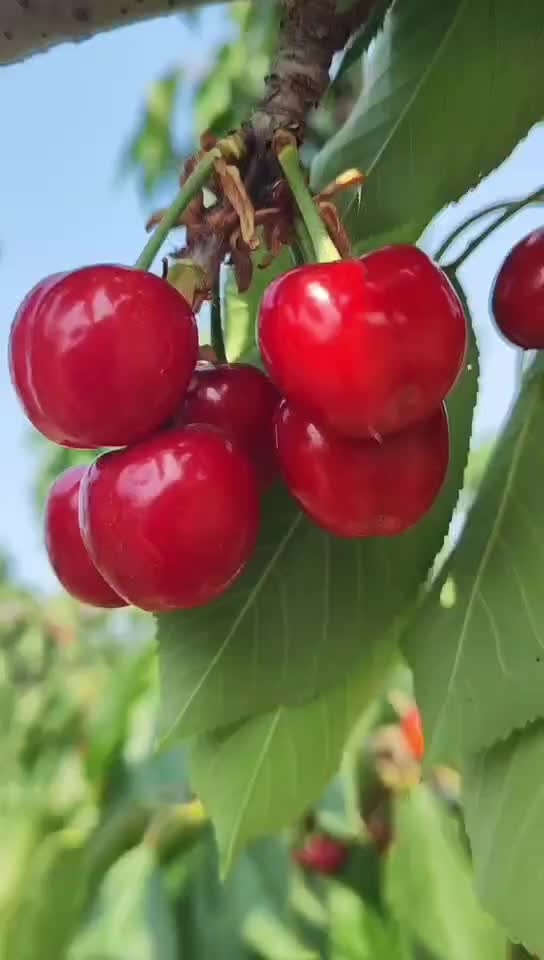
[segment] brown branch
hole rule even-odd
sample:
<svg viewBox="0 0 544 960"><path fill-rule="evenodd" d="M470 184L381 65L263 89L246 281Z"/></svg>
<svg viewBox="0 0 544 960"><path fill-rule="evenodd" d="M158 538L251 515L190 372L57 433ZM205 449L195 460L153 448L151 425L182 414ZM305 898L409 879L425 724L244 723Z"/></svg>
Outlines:
<svg viewBox="0 0 544 960"><path fill-rule="evenodd" d="M0 0L0 65L27 58L39 51L43 51L64 41L80 41L101 32L120 26L155 17L176 13L185 9L202 5L210 0Z"/></svg>
<svg viewBox="0 0 544 960"><path fill-rule="evenodd" d="M292 131L299 141L303 139L306 119L309 113L321 100L329 82L329 72L334 54L345 46L351 34L368 19L376 0L356 0L348 11L342 14L336 13L337 0L282 0L282 15L277 49L266 84L265 94L258 109L250 120L250 127L259 143L266 150L276 130L282 128Z"/></svg>

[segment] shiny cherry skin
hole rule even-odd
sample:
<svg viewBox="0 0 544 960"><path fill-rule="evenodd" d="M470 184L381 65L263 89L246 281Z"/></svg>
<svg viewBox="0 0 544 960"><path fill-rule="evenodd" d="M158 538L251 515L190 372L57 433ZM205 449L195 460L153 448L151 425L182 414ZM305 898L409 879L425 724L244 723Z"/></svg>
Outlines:
<svg viewBox="0 0 544 960"><path fill-rule="evenodd" d="M493 314L497 327L508 341L525 349L544 349L544 228L539 228L531 233L514 246L500 268L493 286L491 305Z"/></svg>
<svg viewBox="0 0 544 960"><path fill-rule="evenodd" d="M402 716L400 724L402 732L412 755L418 761L422 761L424 754L424 737L420 712L416 705L411 708Z"/></svg>
<svg viewBox="0 0 544 960"><path fill-rule="evenodd" d="M276 414L276 440L280 470L290 491L315 523L331 533L344 537L385 536L399 534L417 523L431 507L443 484L449 460L449 440L447 414L442 406L429 418L400 433L385 437L380 441L371 438L355 439L342 437L319 425L296 407L283 400Z"/></svg>
<svg viewBox="0 0 544 960"><path fill-rule="evenodd" d="M380 436L396 432L429 416L440 404L455 383L463 364L467 343L467 327L462 305L447 277L421 250L408 244L381 248L360 259L299 267L277 278L267 289L262 300L259 319L259 343L265 367L282 394L326 426L345 436Z"/></svg>
<svg viewBox="0 0 544 960"><path fill-rule="evenodd" d="M259 515L259 496L255 472L245 453L228 438L212 427L196 425L163 431L125 450L109 452L98 457L85 474L80 497L80 523L85 543L95 564L114 589L129 602L145 610L160 611L194 607L206 603L223 592L239 575L255 547Z"/></svg>
<svg viewBox="0 0 544 960"><path fill-rule="evenodd" d="M275 453L273 416L280 399L279 393L266 375L254 366L241 363L216 365L198 365L191 382L184 405L176 423L181 424L201 423L215 426L234 440L246 451L255 468L261 489L267 488L277 474L277 465Z"/></svg>
<svg viewBox="0 0 544 960"><path fill-rule="evenodd" d="M99 607L112 608L125 606L126 602L107 584L92 562L84 544L79 527L78 512L79 491L82 478L86 470L86 466L74 466L63 472L53 483L47 498L45 508L45 543L50 562L59 580L68 593L80 601Z"/></svg>
<svg viewBox="0 0 544 960"><path fill-rule="evenodd" d="M346 861L348 854L348 848L337 840L324 834L315 834L307 839L303 847L292 850L292 856L293 860L308 871L328 875L334 875L340 872Z"/></svg>
<svg viewBox="0 0 544 960"><path fill-rule="evenodd" d="M115 265L96 265L46 279L25 298L14 319L10 335L9 358L12 381L27 416L42 434L63 446L82 448L128 445L149 434L174 414L188 385L196 363L198 346L196 321L187 302L171 285L150 273Z"/></svg>

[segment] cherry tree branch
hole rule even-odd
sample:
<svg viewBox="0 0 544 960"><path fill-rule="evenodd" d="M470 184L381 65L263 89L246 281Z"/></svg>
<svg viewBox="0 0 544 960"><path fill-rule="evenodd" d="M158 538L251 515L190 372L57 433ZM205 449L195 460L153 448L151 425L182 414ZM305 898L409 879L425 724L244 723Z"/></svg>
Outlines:
<svg viewBox="0 0 544 960"><path fill-rule="evenodd" d="M164 15L171 15L182 10L204 5L208 0L0 0L0 65L28 58L37 52L45 50L65 41L80 41L101 32L120 26Z"/></svg>
<svg viewBox="0 0 544 960"><path fill-rule="evenodd" d="M378 0L355 0L343 14L338 12L338 0L281 0L282 13L277 49L266 84L265 92L258 109L251 118L250 125L258 141L269 144L276 130L281 128L291 131L301 143L304 136L305 121L311 109L319 103L329 83L329 72L334 54L345 46L352 33L366 22Z"/></svg>

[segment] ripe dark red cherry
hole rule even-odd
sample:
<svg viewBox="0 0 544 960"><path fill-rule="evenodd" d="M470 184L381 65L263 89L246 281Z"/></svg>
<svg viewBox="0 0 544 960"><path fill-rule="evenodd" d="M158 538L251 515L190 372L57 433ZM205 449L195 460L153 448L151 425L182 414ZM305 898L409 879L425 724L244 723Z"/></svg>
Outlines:
<svg viewBox="0 0 544 960"><path fill-rule="evenodd" d="M20 401L33 425L50 439L65 446L85 448L127 445L147 435L171 417L180 403L197 361L197 326L189 305L172 286L151 273L114 265L97 265L48 278L32 291L22 303L11 327L9 354L11 376Z"/></svg>
<svg viewBox="0 0 544 960"><path fill-rule="evenodd" d="M460 301L445 274L418 248L407 245L383 247L358 260L303 266L280 276L266 290L261 305L259 321L259 343L265 366L281 393L321 423L346 436L380 436L398 431L431 415L452 388L463 365L467 341L467 326Z"/></svg>
<svg viewBox="0 0 544 960"><path fill-rule="evenodd" d="M333 838L323 834L316 834L309 837L302 848L294 849L292 853L293 860L310 872L314 872L329 875L337 874L343 867L347 858L348 850L346 846Z"/></svg>
<svg viewBox="0 0 544 960"><path fill-rule="evenodd" d="M371 438L361 439L343 438L320 426L288 402L283 400L276 415L276 439L280 469L291 492L311 518L320 526L332 533L346 537L384 536L398 534L415 524L429 509L438 495L446 474L449 457L449 441L447 416L443 406L428 419L400 433L385 437L381 442Z"/></svg>
<svg viewBox="0 0 544 960"><path fill-rule="evenodd" d="M544 349L544 228L540 228L531 233L514 246L500 268L494 284L491 303L493 313L497 326L507 340L525 349Z"/></svg>
<svg viewBox="0 0 544 960"><path fill-rule="evenodd" d="M83 481L80 500L80 522L84 540L97 567L120 595L136 606L152 612L203 605L223 592L240 573L254 548L258 528L259 498L255 473L245 453L213 427L190 426L162 432L130 448L101 455L89 468Z"/></svg>
<svg viewBox="0 0 544 960"><path fill-rule="evenodd" d="M250 365L240 363L214 366L205 365L197 367L189 388L184 405L177 422L181 424L200 423L215 426L236 441L248 454L256 470L261 487L266 488L277 473L274 439L273 415L280 399L278 392L267 376L258 369Z"/></svg>
<svg viewBox="0 0 544 960"><path fill-rule="evenodd" d="M81 601L99 607L110 608L126 606L125 602L106 582L93 564L83 543L78 520L78 502L80 485L86 466L75 466L65 471L55 480L48 494L45 509L45 543L50 562L59 580L69 594Z"/></svg>

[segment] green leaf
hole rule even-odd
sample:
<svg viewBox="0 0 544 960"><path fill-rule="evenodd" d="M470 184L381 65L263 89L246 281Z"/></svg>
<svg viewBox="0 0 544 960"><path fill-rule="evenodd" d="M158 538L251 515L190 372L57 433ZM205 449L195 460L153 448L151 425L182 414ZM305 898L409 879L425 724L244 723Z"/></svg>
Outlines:
<svg viewBox="0 0 544 960"><path fill-rule="evenodd" d="M109 871L101 887L99 896L88 925L81 933L70 956L70 960L94 960L98 957L111 958L118 960L178 960L177 939L174 916L163 888L161 876L155 861L153 850L149 846L141 845L122 856Z"/></svg>
<svg viewBox="0 0 544 960"><path fill-rule="evenodd" d="M451 458L446 484L432 510L415 528L396 538L349 540L332 537L316 527L302 514L279 485L263 502L261 535L256 553L238 582L227 594L205 607L157 617L162 699L162 727L165 738L223 728L246 717L309 701L345 678L361 658L371 661L383 635L404 620L443 543L462 482L469 447L478 376L477 356L473 345L464 374L448 400L451 440Z"/></svg>
<svg viewBox="0 0 544 960"><path fill-rule="evenodd" d="M385 895L392 912L403 928L412 932L413 938L442 960L493 960L506 955L505 936L478 904L474 891L469 859L460 841L457 826L451 815L445 813L427 786L420 786L397 795L394 801L394 843L386 861Z"/></svg>
<svg viewBox="0 0 544 960"><path fill-rule="evenodd" d="M463 794L467 830L470 837L476 888L484 907L503 925L512 940L523 942L532 955L544 956L544 924L542 910L542 864L544 860L544 793L542 785L542 771L544 764L544 723L537 722L470 760L466 765L463 776L464 787Z"/></svg>
<svg viewBox="0 0 544 960"><path fill-rule="evenodd" d="M327 905L330 918L330 931L331 955L336 958L349 958L355 960L412 960L414 956L410 948L410 939L406 930L401 928L394 917L378 912L360 895L339 883L332 882L327 888Z"/></svg>
<svg viewBox="0 0 544 960"><path fill-rule="evenodd" d="M345 75L347 71L359 61L379 32L382 29L387 11L392 4L393 0L381 0L375 2L368 17L363 25L352 38L345 51L337 71L331 84L331 89L334 89Z"/></svg>
<svg viewBox="0 0 544 960"><path fill-rule="evenodd" d="M192 864L182 898L176 907L180 934L181 956L191 958L225 957L229 960L250 960L254 955L243 938L244 925L253 911L265 909L278 917L283 917L287 910L290 860L286 844L277 838L254 844L241 855L225 883L220 882L217 858L217 848L210 830L207 841L202 844L197 859Z"/></svg>
<svg viewBox="0 0 544 960"><path fill-rule="evenodd" d="M541 580L544 551L544 503L541 480L544 464L541 428L544 416L544 364L539 359L529 372L510 419L492 457L458 543L443 572L432 589L402 644L415 676L416 697L422 711L429 757L457 763L462 756L480 750L544 713L544 596Z"/></svg>
<svg viewBox="0 0 544 960"><path fill-rule="evenodd" d="M368 175L360 207L353 206L346 226L354 241L411 222L426 222L447 203L459 198L504 159L533 124L543 117L544 74L541 68L544 35L540 0L439 0L396 0L376 41L365 58L363 92L346 123L317 156L313 168L313 185L322 186L343 170L356 166Z"/></svg>
<svg viewBox="0 0 544 960"><path fill-rule="evenodd" d="M27 869L11 902L6 905L0 928L0 940L2 955L13 960L42 960L44 954L56 960L64 960L81 918L85 902L86 875L85 849L77 835L67 830L51 834L36 848L33 857L28 861Z"/></svg>
<svg viewBox="0 0 544 960"><path fill-rule="evenodd" d="M375 649L372 661L366 660L348 679L326 694L300 707L279 707L270 713L255 717L237 726L203 735L194 742L190 759L191 781L214 824L217 837L223 875L229 871L238 852L254 838L276 831L290 823L315 801L338 767L345 742L357 718L379 687L395 655L394 637L383 637Z"/></svg>
<svg viewBox="0 0 544 960"><path fill-rule="evenodd" d="M320 960L319 954L307 948L290 929L268 910L262 909L251 912L244 925L243 930L244 939L251 948L254 954L267 960Z"/></svg>
<svg viewBox="0 0 544 960"><path fill-rule="evenodd" d="M265 290L272 280L292 267L293 263L289 252L286 248L268 267L261 269L259 265L263 262L265 253L261 252L253 257L254 270L251 286L248 291L242 293L238 292L233 269L229 270L225 287L223 307L223 319L226 354L230 361L246 358L256 347L256 327L259 305Z"/></svg>

